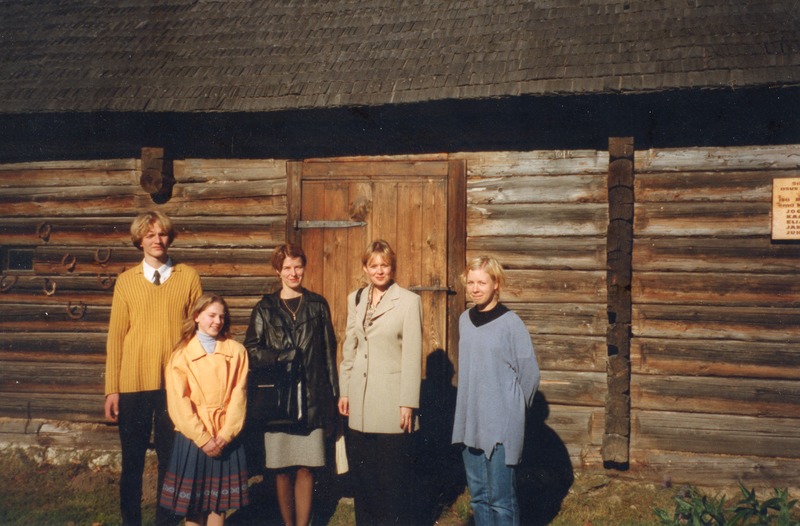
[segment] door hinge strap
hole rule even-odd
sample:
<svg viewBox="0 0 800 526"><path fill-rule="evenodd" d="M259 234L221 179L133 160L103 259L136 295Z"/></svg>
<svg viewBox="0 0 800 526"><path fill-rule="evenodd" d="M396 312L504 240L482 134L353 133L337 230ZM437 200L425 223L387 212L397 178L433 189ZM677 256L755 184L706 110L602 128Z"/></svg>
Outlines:
<svg viewBox="0 0 800 526"><path fill-rule="evenodd" d="M331 220L327 221L323 220L295 220L295 229L324 228L353 228L367 225L367 223L362 221L337 221Z"/></svg>
<svg viewBox="0 0 800 526"><path fill-rule="evenodd" d="M448 287L432 286L411 286L407 289L414 292L444 292L450 294L452 290Z"/></svg>

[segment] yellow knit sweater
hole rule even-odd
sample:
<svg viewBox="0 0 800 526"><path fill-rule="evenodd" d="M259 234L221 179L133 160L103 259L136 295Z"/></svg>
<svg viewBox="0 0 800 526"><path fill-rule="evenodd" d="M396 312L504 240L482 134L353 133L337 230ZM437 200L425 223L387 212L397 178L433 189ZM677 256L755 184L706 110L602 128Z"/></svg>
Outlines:
<svg viewBox="0 0 800 526"><path fill-rule="evenodd" d="M180 338L181 323L202 291L199 275L193 268L182 264L175 265L169 278L161 285L154 285L144 277L143 266L139 265L118 275L113 296L107 344L105 394L158 390L164 388L164 371L174 346Z"/></svg>

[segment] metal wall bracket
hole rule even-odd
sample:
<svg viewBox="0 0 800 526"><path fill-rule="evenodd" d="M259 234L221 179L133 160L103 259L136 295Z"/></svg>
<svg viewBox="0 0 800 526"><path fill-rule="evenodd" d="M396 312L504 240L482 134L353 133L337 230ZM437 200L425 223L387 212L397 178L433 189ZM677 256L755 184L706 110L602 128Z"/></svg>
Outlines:
<svg viewBox="0 0 800 526"><path fill-rule="evenodd" d="M368 224L362 221L351 221L343 220L339 221L331 220L321 220L317 221L311 220L296 220L294 226L297 229L324 228L351 228L365 226Z"/></svg>

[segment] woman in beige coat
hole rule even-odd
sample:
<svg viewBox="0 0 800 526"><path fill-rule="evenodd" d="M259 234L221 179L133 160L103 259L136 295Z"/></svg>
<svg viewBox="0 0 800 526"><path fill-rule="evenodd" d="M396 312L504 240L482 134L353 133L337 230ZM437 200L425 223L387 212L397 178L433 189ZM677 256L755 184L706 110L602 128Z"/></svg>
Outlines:
<svg viewBox="0 0 800 526"><path fill-rule="evenodd" d="M354 490L356 522L361 526L373 524L412 524L414 475L411 433L417 426L414 411L419 405L422 347L422 313L420 297L393 282L396 263L395 253L386 241L378 240L370 244L362 258L363 269L369 280L369 285L350 294L348 298L347 328L339 379L340 387L339 412L348 418L347 450Z"/></svg>

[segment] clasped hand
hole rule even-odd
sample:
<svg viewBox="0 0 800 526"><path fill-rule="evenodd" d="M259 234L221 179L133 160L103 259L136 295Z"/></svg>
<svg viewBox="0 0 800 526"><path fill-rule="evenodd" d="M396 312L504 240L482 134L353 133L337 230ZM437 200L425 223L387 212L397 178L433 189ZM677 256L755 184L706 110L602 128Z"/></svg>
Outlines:
<svg viewBox="0 0 800 526"><path fill-rule="evenodd" d="M210 457L214 458L220 456L222 453L224 448L227 444L226 440L216 437L208 441L202 448L203 452Z"/></svg>

